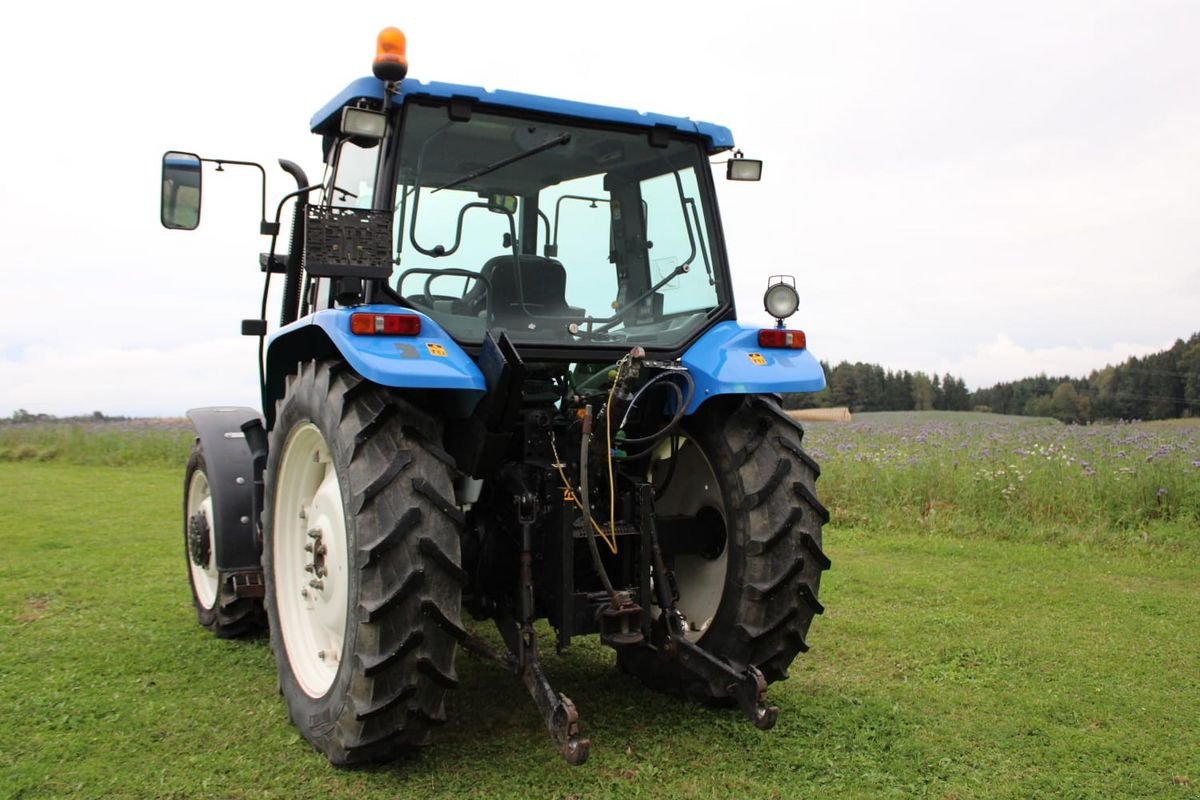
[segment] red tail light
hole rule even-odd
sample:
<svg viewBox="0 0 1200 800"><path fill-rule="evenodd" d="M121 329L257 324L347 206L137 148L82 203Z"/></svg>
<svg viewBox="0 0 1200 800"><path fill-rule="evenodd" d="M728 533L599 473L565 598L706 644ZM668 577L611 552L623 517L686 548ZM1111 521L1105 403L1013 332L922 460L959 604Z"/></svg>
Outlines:
<svg viewBox="0 0 1200 800"><path fill-rule="evenodd" d="M421 318L414 314L387 314L353 313L350 318L350 329L353 334L364 335L412 336L419 335L421 328Z"/></svg>
<svg viewBox="0 0 1200 800"><path fill-rule="evenodd" d="M772 329L761 329L758 334L758 344L760 348L797 349L806 349L806 337L804 331L796 331L779 328Z"/></svg>

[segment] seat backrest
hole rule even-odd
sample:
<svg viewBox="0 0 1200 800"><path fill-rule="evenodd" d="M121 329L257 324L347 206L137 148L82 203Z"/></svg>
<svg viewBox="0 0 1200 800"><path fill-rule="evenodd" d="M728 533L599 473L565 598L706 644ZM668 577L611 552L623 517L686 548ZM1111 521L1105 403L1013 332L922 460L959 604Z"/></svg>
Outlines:
<svg viewBox="0 0 1200 800"><path fill-rule="evenodd" d="M521 313L522 299L528 312L535 314L559 315L568 313L569 308L565 296L566 273L562 263L557 260L534 255L521 255L515 259L511 254L492 257L483 267L480 273L489 281L491 288L491 302L494 310ZM520 270L518 283L517 265L518 261Z"/></svg>

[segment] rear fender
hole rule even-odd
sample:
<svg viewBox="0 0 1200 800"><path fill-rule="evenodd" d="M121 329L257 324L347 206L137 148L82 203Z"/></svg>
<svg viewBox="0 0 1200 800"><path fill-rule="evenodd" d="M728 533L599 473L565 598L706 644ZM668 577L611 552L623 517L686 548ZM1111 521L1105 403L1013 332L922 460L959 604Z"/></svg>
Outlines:
<svg viewBox="0 0 1200 800"><path fill-rule="evenodd" d="M267 379L263 397L268 426L273 427L275 402L283 396L287 375L295 372L298 363L316 358L340 358L364 378L382 386L419 390L443 390L449 393L446 406L453 416L466 416L487 390L484 377L474 362L438 324L423 314L396 305L366 305L353 307L321 310L280 329L270 339L267 350ZM361 336L350 333L350 315L364 313L415 315L421 317L421 332L415 336Z"/></svg>
<svg viewBox="0 0 1200 800"><path fill-rule="evenodd" d="M733 321L726 321L716 325L700 337L683 355L682 362L695 381L695 392L686 412L692 414L707 400L716 396L734 394L763 394L793 392L808 393L825 389L825 374L818 361L807 349L799 350L759 348L758 343L758 328L746 328Z"/></svg>
<svg viewBox="0 0 1200 800"><path fill-rule="evenodd" d="M213 506L213 519L216 568L222 573L261 570L260 555L253 510L254 467L252 454L241 427L243 423L262 420L259 411L246 407L206 407L187 410L187 415L195 429L197 438L203 450Z"/></svg>

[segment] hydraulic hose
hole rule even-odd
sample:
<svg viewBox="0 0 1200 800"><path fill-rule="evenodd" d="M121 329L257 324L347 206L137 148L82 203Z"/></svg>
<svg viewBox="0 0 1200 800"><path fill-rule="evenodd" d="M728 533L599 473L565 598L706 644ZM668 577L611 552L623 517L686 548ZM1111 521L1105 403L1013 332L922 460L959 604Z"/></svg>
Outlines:
<svg viewBox="0 0 1200 800"><path fill-rule="evenodd" d="M589 549L595 570L614 607L619 607L621 603L602 562L596 540L590 508L588 476L588 464L589 442L591 437L593 420L592 406L587 404L583 420L580 453L580 499Z"/></svg>
<svg viewBox="0 0 1200 800"><path fill-rule="evenodd" d="M635 393L621 421L620 428L624 426L633 407L647 390L653 386L664 385L675 392L676 408L671 420L662 428L650 435L623 439L625 445L649 443L652 447L673 431L681 423L694 394L694 379L685 371L675 373L663 373L650 380ZM676 384L669 379L676 374L680 375L686 383L686 393ZM646 454L648 450L642 452L638 457ZM626 455L626 459L632 458Z"/></svg>
<svg viewBox="0 0 1200 800"><path fill-rule="evenodd" d="M636 444L655 443L663 438L679 424L686 412L685 396L682 390L673 383L667 382L662 384L674 392L677 406L673 417L664 427L652 434L640 437L628 437L622 440L625 445Z"/></svg>

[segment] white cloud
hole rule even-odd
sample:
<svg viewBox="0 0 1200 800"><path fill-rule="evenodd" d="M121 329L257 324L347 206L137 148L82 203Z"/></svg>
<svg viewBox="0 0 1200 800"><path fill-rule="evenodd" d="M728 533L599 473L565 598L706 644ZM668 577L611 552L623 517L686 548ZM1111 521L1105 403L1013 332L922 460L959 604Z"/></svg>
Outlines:
<svg viewBox="0 0 1200 800"><path fill-rule="evenodd" d="M942 360L932 371L942 374L949 373L962 378L971 389L985 388L1014 377L1031 377L1042 374L1052 377L1084 377L1092 371L1108 365L1120 363L1131 356L1140 356L1168 348L1172 345L1171 341L1151 344L1132 342L1118 342L1106 347L1070 346L1029 347L1018 343L1005 334L998 334L992 341L976 346L972 352L958 358Z"/></svg>

